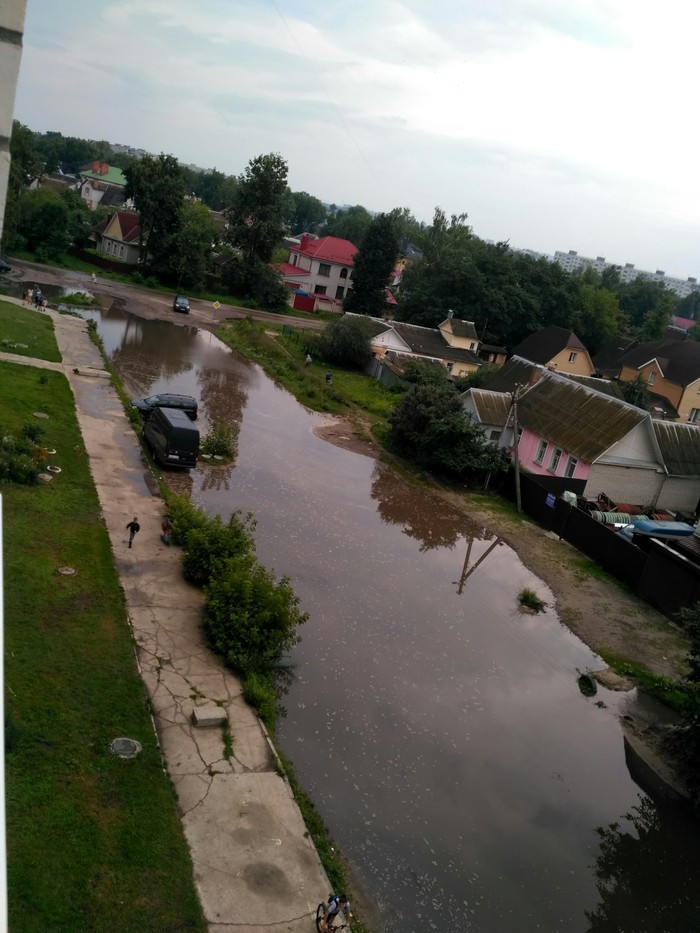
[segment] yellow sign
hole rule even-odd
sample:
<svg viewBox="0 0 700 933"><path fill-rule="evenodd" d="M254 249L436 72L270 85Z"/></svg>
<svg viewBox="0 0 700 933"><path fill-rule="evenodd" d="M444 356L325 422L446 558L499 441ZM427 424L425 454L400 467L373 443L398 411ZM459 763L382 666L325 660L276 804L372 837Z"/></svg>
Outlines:
<svg viewBox="0 0 700 933"><path fill-rule="evenodd" d="M217 300L213 304L214 309L217 310L219 309L221 305L220 304Z"/></svg>

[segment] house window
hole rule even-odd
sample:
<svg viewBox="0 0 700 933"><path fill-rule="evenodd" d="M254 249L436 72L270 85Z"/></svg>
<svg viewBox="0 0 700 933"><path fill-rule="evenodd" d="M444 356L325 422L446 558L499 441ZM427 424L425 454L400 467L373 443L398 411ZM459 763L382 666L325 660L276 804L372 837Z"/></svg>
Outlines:
<svg viewBox="0 0 700 933"><path fill-rule="evenodd" d="M315 288L315 293L321 295L325 295L328 288L324 285L317 285Z"/></svg>
<svg viewBox="0 0 700 933"><path fill-rule="evenodd" d="M491 430L489 436L489 441L493 442L497 442L501 435L501 430Z"/></svg>
<svg viewBox="0 0 700 933"><path fill-rule="evenodd" d="M296 266L298 261L298 255L295 253L293 253L292 256L292 265Z"/></svg>
<svg viewBox="0 0 700 933"><path fill-rule="evenodd" d="M543 463L546 452L548 447L548 443L544 440L540 440L534 462L541 465Z"/></svg>
<svg viewBox="0 0 700 933"><path fill-rule="evenodd" d="M336 296L335 294L336 299L342 300L344 296L344 287L339 285L336 289Z"/></svg>
<svg viewBox="0 0 700 933"><path fill-rule="evenodd" d="M339 274L339 278L344 279L348 277L348 272L347 268L342 268Z"/></svg>
<svg viewBox="0 0 700 933"><path fill-rule="evenodd" d="M555 448L552 453L549 465L549 471L556 473L559 466L562 455L562 450L558 448Z"/></svg>
<svg viewBox="0 0 700 933"><path fill-rule="evenodd" d="M648 374L647 381L648 385L654 385L654 384L656 377L656 373L652 371Z"/></svg>
<svg viewBox="0 0 700 933"><path fill-rule="evenodd" d="M330 276L331 268L330 264L324 263L319 263L318 275L328 277Z"/></svg>
<svg viewBox="0 0 700 933"><path fill-rule="evenodd" d="M121 258L124 254L124 246L120 244L119 249L119 255Z"/></svg>
<svg viewBox="0 0 700 933"><path fill-rule="evenodd" d="M577 357L577 353L572 351L569 355L569 362L572 363L576 361Z"/></svg>
<svg viewBox="0 0 700 933"><path fill-rule="evenodd" d="M700 420L700 409L696 408L693 408L690 413L688 420L690 423L697 424Z"/></svg>
<svg viewBox="0 0 700 933"><path fill-rule="evenodd" d="M572 478L578 464L578 459L572 456L569 456L565 471L565 478Z"/></svg>

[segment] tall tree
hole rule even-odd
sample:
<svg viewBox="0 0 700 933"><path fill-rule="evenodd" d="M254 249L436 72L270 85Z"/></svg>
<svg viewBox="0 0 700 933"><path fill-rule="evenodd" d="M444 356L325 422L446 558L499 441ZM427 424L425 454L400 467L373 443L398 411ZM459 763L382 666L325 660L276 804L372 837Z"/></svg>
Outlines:
<svg viewBox="0 0 700 933"><path fill-rule="evenodd" d="M14 120L10 145L10 167L7 190L6 205L2 230L2 249L14 248L18 247L17 239L20 214L20 200L22 193L41 170L41 162L35 151L34 144L35 134L26 126Z"/></svg>
<svg viewBox="0 0 700 933"><path fill-rule="evenodd" d="M370 224L363 238L358 253L354 256L353 287L345 299L344 306L347 310L378 316L382 315L386 309L386 290L390 275L398 257L398 238L394 218L387 214L379 214Z"/></svg>
<svg viewBox="0 0 700 933"><path fill-rule="evenodd" d="M580 284L578 290L578 307L573 314L570 325L592 355L607 341L626 330L624 323L624 317L619 307L617 297L610 291L587 284Z"/></svg>
<svg viewBox="0 0 700 933"><path fill-rule="evenodd" d="M132 199L139 218L142 234L148 234L147 251L151 258L151 266L156 271L167 269L168 261L167 253L169 240L176 232L179 226L185 187L182 170L176 158L170 155L160 154L157 158L145 156L126 170L127 183L125 193L126 199ZM146 245L143 238L140 247L142 263L146 261Z"/></svg>
<svg viewBox="0 0 700 933"><path fill-rule="evenodd" d="M322 202L317 198L305 192L292 192L291 199L291 213L288 220L292 233L309 232L315 232L326 216L326 210Z"/></svg>
<svg viewBox="0 0 700 933"><path fill-rule="evenodd" d="M217 233L216 228L212 220L209 208L197 201L185 200L181 206L177 229L167 238L166 261L162 273L177 282L177 286L200 287L203 283L207 265Z"/></svg>
<svg viewBox="0 0 700 933"><path fill-rule="evenodd" d="M239 177L233 204L227 212L229 221L229 240L240 252L245 261L257 260L266 264L270 261L275 248L285 233L283 219L287 211L289 196L287 184L287 162L277 153L258 156L250 161L245 170Z"/></svg>
<svg viewBox="0 0 700 933"><path fill-rule="evenodd" d="M326 235L332 236L348 240L358 247L363 237L372 220L372 216L366 208L360 205L355 206L343 209L339 209L329 215L324 231Z"/></svg>

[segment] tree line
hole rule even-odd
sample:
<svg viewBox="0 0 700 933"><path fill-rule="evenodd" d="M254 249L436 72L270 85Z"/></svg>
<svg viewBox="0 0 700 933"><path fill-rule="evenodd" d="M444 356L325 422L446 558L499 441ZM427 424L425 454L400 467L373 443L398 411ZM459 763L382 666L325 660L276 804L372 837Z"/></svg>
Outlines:
<svg viewBox="0 0 700 933"><path fill-rule="evenodd" d="M641 277L624 284L617 268L571 275L555 263L515 251L506 242L488 243L474 233L465 214L450 216L438 207L430 224L420 223L406 206L377 216L361 205L339 208L303 191L292 192L287 182L288 165L277 153L255 156L238 177L217 170L197 171L168 155L136 157L113 150L108 142L68 137L56 132L36 133L15 121L11 142L11 166L2 248L8 251L27 249L41 260L56 260L70 245L85 246L92 225L105 217L107 209L89 212L76 191L28 190L28 184L42 173L60 168L72 174L94 159L122 168L127 180L126 196L131 199L149 239L142 244L142 272L165 283L193 289L201 286L216 257L223 284L231 293L273 310L283 308L287 295L270 262L286 258L280 247L284 234L306 231L345 238L357 245L352 289L345 302L346 310L378 316L387 313L387 289L402 246L409 242L420 249L423 256L408 265L394 294L396 319L425 326L436 326L452 310L458 318L473 321L482 341L511 349L531 333L553 324L573 330L594 354L605 342L623 333L645 341L662 337L673 314L695 318L700 305L700 294L680 299L659 283ZM224 213L226 226L214 222L210 210Z"/></svg>

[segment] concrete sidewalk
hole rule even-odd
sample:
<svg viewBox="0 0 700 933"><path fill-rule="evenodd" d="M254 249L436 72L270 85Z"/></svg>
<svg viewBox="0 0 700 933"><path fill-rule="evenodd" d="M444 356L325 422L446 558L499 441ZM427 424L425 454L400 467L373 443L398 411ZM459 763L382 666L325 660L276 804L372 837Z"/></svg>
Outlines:
<svg viewBox="0 0 700 933"><path fill-rule="evenodd" d="M307 932L313 929L316 906L328 893L329 884L288 785L276 772L274 751L258 718L242 698L241 684L211 653L204 643L200 625L202 594L182 579L179 548L164 546L160 539L164 505L159 495L150 493L154 483L136 438L110 381L102 377L104 364L81 319L48 312L52 317L65 373L73 389L80 427L125 595L141 672L152 703L156 726L167 768L176 789L182 821L192 855L195 881L209 928L223 933L256 933L270 930ZM233 756L225 758L222 726L194 727L192 711L217 706L227 713L233 740ZM141 528L129 550L126 524L137 515ZM56 364L30 361L36 365L57 368Z"/></svg>

